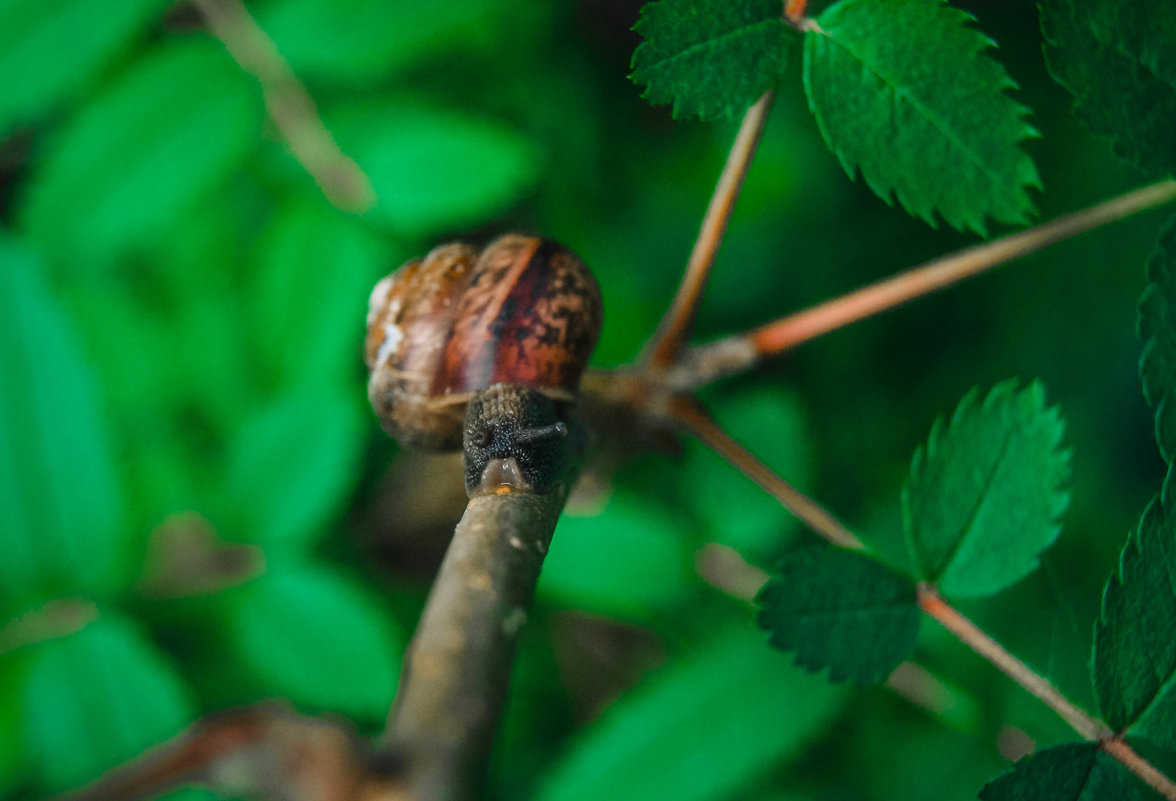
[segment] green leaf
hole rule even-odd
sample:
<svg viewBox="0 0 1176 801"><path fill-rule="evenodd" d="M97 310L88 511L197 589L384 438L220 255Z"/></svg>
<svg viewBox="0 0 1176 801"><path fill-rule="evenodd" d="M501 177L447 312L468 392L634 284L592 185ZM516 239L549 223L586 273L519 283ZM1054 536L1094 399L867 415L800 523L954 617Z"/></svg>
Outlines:
<svg viewBox="0 0 1176 801"><path fill-rule="evenodd" d="M385 0L285 0L259 9L259 20L299 76L364 84L400 71L439 53L468 48L470 39L486 32L503 0L452 0L442 3L389 2Z"/></svg>
<svg viewBox="0 0 1176 801"><path fill-rule="evenodd" d="M1046 41L1047 64L1053 77L1075 96L1075 112L1098 134L1112 139L1114 152L1154 176L1176 173L1176 59L1172 44L1176 39L1176 7L1168 0L1043 0L1040 5L1042 30Z"/></svg>
<svg viewBox="0 0 1176 801"><path fill-rule="evenodd" d="M96 78L167 5L166 0L126 0L114 4L101 0L59 0L52 2L37 0L0 0L0 18L5 22L0 28L0 75L4 75L4 91L0 93L0 138L16 123L24 122L77 95Z"/></svg>
<svg viewBox="0 0 1176 801"><path fill-rule="evenodd" d="M684 443L684 457L679 480L681 486L706 489L684 493L683 501L691 507L701 522L701 538L734 548L750 560L764 560L779 553L785 538L800 529L797 519L757 485L710 449L695 441ZM762 462L803 491L811 478L811 450L808 424L801 401L794 392L784 391L776 386L757 386L741 390L713 404L714 417L732 437L749 447Z"/></svg>
<svg viewBox="0 0 1176 801"><path fill-rule="evenodd" d="M229 659L254 679L261 695L286 697L300 705L338 712L370 723L381 719L387 712L395 692L405 641L389 616L362 587L337 572L314 564L271 563L265 575L222 595L223 637L218 643L218 658Z"/></svg>
<svg viewBox="0 0 1176 801"><path fill-rule="evenodd" d="M379 278L394 267L383 243L359 222L320 202L294 202L281 209L261 239L252 311L255 319L256 340L266 367L279 387L344 385L354 380L358 359L355 344L363 340L363 315L357 312L357 299L362 300Z"/></svg>
<svg viewBox="0 0 1176 801"><path fill-rule="evenodd" d="M123 503L101 407L101 394L69 321L46 287L41 263L16 240L0 234L0 360L0 517L0 605L14 605L58 594L107 593L128 577L128 554L123 528Z"/></svg>
<svg viewBox="0 0 1176 801"><path fill-rule="evenodd" d="M673 103L673 117L727 118L746 109L762 94L773 87L785 64L788 48L797 33L782 21L780 0L660 0L642 7L640 19L634 28L645 40L635 50L632 61L632 79L646 88L643 96L655 105Z"/></svg>
<svg viewBox="0 0 1176 801"><path fill-rule="evenodd" d="M550 603L626 620L649 621L652 615L667 612L688 596L695 583L691 573L690 552L681 527L648 500L634 497L619 488L609 499L606 507L594 516L582 517L566 514L561 516L537 588L538 595Z"/></svg>
<svg viewBox="0 0 1176 801"><path fill-rule="evenodd" d="M348 104L328 114L328 120L344 151L351 155L372 180L379 202L369 216L406 236L425 236L465 225L483 222L485 217L499 213L529 190L538 176L537 155L528 142L511 129L499 123L459 112L398 101L383 100Z"/></svg>
<svg viewBox="0 0 1176 801"><path fill-rule="evenodd" d="M986 233L987 218L1014 225L1026 221L1034 208L1026 188L1039 186L1037 169L1018 143L1037 134L1024 120L1027 110L1004 93L1015 85L998 63L983 52L994 43L967 23L973 18L936 0L842 0L818 16L819 30L806 33L804 79L810 105L825 140L851 177L858 168L871 189L889 203L893 194L908 212L936 226L936 213L952 227Z"/></svg>
<svg viewBox="0 0 1176 801"><path fill-rule="evenodd" d="M890 570L865 555L819 543L803 545L787 554L776 572L758 595L758 624L769 632L769 641L778 649L795 652L797 664L814 671L829 667L829 680L868 684L883 681L915 647L921 614L917 606L914 583L907 577Z"/></svg>
<svg viewBox="0 0 1176 801"><path fill-rule="evenodd" d="M782 656L767 649L753 631L733 625L685 659L670 664L614 703L593 726L585 730L563 761L554 768L536 797L542 801L576 801L607 798L613 801L702 801L741 797L741 792L767 771L790 762L833 721L845 696L840 688L788 664Z"/></svg>
<svg viewBox="0 0 1176 801"><path fill-rule="evenodd" d="M1019 760L1011 771L985 785L978 796L983 801L1102 801L1112 799L1116 801L1142 801L1143 797L1132 778L1107 755L1101 752L1096 743L1074 743L1046 749Z"/></svg>
<svg viewBox="0 0 1176 801"><path fill-rule="evenodd" d="M1155 413L1156 438L1164 460L1170 464L1176 454L1176 403L1172 402L1176 389L1176 218L1173 218L1161 235L1158 244L1147 264L1148 284L1140 300L1139 334L1144 343L1140 364L1140 371L1145 396Z"/></svg>
<svg viewBox="0 0 1176 801"><path fill-rule="evenodd" d="M42 246L64 259L74 258L85 264L135 243L166 237L168 227L183 224L183 212L202 193L217 185L247 154L260 135L262 107L257 84L240 70L218 42L202 37L165 44L143 58L81 111L52 143L26 197L24 224Z"/></svg>
<svg viewBox="0 0 1176 801"><path fill-rule="evenodd" d="M302 545L325 533L330 519L340 510L354 485L354 477L363 442L364 424L354 400L336 393L309 390L301 394L287 396L247 421L234 441L226 477L225 496L228 511L224 534L234 540L271 547Z"/></svg>
<svg viewBox="0 0 1176 801"><path fill-rule="evenodd" d="M1095 625L1092 673L1095 693L1103 719L1117 732L1127 731L1153 739L1157 744L1176 751L1176 621L1171 614L1176 605L1176 531L1158 498L1145 510L1138 528L1128 539L1121 554L1118 573L1108 580L1103 596L1101 613Z"/></svg>
<svg viewBox="0 0 1176 801"><path fill-rule="evenodd" d="M1060 530L1058 520L1068 503L1069 452L1061 447L1064 424L1056 407L1046 407L1043 387L1036 382L1019 391L1015 380L997 385L983 400L975 389L958 406L946 428L938 419L925 446L916 450L904 496L904 518L910 548L922 579L936 583L947 596L979 596L993 594L1022 578L1037 568L1038 554L1053 542Z"/></svg>
<svg viewBox="0 0 1176 801"><path fill-rule="evenodd" d="M27 741L43 788L52 793L95 779L104 771L175 735L195 717L180 681L149 641L128 621L108 610L95 622L75 634L37 646L20 699Z"/></svg>

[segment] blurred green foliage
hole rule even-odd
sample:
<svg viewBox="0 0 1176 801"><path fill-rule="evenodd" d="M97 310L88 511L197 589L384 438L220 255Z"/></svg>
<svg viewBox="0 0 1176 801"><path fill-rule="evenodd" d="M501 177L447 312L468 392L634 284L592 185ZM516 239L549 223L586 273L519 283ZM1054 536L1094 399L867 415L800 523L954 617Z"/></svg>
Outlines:
<svg viewBox="0 0 1176 801"><path fill-rule="evenodd" d="M444 4L350 0L260 0L249 7L307 86L334 137L370 176L380 202L366 215L347 215L328 204L266 117L261 91L184 3L0 0L0 797L35 798L88 780L218 707L284 696L304 710L343 712L369 733L381 725L438 550L406 522L430 491L389 477L405 462L367 411L360 353L367 289L404 260L450 238L482 241L509 228L542 232L575 248L597 272L607 306L597 365L623 364L637 353L667 304L734 131L733 124L672 123L668 110L648 108L628 78L639 1L458 0ZM598 515L562 521L516 669L514 693L495 759L491 797L658 798L668 789L696 799L968 798L1006 763L997 748L1014 728L1041 746L1068 739L1066 726L949 636L926 624L916 657L928 669L926 710L877 689L848 693L802 673L748 630L752 607L706 584L696 567L707 543L722 543L765 569L799 532L794 522L713 457L687 442L683 459L644 454L601 483L614 488ZM1100 588L1163 471L1136 372L1135 308L1160 215L1148 214L1055 246L985 277L827 337L706 394L715 415L752 449L886 553L901 554L900 490L912 452L931 424L973 386L1039 376L1066 415L1073 473L1073 504L1041 571L965 611L1080 703L1092 705L1086 665ZM808 111L794 52L695 327L701 341L746 328L978 240L972 235L929 228L845 177ZM1042 138L1025 143L1045 187L1035 199L1043 220L1102 200L1142 182L1070 114L1071 98L1047 77L1033 4L958 2L976 15Z"/></svg>

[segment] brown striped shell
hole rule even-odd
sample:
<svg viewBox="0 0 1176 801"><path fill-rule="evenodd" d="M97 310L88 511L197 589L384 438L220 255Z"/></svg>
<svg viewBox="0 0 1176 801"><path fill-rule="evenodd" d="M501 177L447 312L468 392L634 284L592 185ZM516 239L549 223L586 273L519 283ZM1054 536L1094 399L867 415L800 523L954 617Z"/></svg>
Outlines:
<svg viewBox="0 0 1176 801"><path fill-rule="evenodd" d="M534 388L558 401L571 401L596 342L601 324L601 294L592 273L574 253L551 240L512 234L500 237L480 252L462 243L439 246L421 260L411 261L378 283L370 298L364 358L370 371L369 397L386 431L402 443L438 450L461 449L464 408L476 392L499 382Z"/></svg>

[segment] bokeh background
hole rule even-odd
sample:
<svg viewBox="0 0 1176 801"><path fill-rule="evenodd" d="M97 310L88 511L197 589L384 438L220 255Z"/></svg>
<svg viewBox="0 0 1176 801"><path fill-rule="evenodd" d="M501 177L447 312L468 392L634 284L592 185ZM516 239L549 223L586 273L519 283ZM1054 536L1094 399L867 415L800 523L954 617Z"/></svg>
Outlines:
<svg viewBox="0 0 1176 801"><path fill-rule="evenodd" d="M35 799L87 782L215 709L285 697L303 712L344 714L366 733L378 732L393 696L401 657L462 499L454 461L397 452L366 406L361 350L368 289L390 269L448 239L483 242L508 229L540 232L572 246L596 270L607 306L596 366L621 365L637 354L669 301L736 125L681 122L646 104L627 76L640 3L629 0L271 0L247 6L309 92L338 144L369 175L377 203L362 214L336 208L297 161L266 111L258 80L235 63L194 6L162 0L0 0L0 798ZM1026 749L1069 738L1064 725L962 646L928 624L904 691L835 689L764 646L743 590L762 568L801 531L784 511L714 456L686 441L678 455L648 454L592 476L592 488L560 525L520 652L487 796L497 798L586 799L965 799ZM903 559L898 498L912 451L970 387L1040 377L1067 418L1075 481L1063 535L1038 572L1001 596L963 609L1085 707L1093 708L1085 666L1101 585L1162 474L1136 372L1135 306L1161 214L1152 211L817 341L705 395L728 430L896 561ZM700 311L698 341L740 331L978 240L911 219L847 177L821 140L803 97L795 53ZM1070 115L1068 95L1048 78L1032 3L968 1L981 29L993 38L1041 137L1026 143L1043 178L1039 219L1079 209L1142 183Z"/></svg>

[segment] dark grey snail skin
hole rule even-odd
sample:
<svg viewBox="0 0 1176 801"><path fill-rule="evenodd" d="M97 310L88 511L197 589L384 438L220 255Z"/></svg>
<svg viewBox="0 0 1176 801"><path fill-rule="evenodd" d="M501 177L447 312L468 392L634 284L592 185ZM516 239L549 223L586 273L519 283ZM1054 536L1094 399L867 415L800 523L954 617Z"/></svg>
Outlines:
<svg viewBox="0 0 1176 801"><path fill-rule="evenodd" d="M497 384L477 394L468 405L463 428L465 485L470 496L508 492L546 493L559 481L568 461L568 425L562 420L559 407L565 405L536 390L510 384Z"/></svg>

